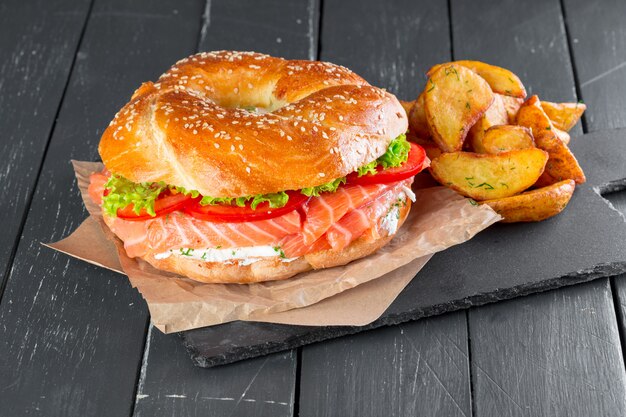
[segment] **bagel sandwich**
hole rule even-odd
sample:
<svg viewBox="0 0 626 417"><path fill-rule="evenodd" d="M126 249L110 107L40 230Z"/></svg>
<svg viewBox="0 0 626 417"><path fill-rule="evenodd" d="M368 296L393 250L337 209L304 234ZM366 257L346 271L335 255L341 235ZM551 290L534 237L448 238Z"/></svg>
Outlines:
<svg viewBox="0 0 626 417"><path fill-rule="evenodd" d="M127 256L141 258L156 268L208 283L246 283L285 279L307 270L338 266L368 255L389 242L406 219L415 197L410 188L415 175L430 163L421 146L406 141L407 117L399 101L392 94L373 86L347 68L323 62L283 59L251 52L218 51L193 55L178 62L156 81L142 84L105 130L98 147L105 169L90 176L89 195L101 208L105 224L123 241Z"/></svg>

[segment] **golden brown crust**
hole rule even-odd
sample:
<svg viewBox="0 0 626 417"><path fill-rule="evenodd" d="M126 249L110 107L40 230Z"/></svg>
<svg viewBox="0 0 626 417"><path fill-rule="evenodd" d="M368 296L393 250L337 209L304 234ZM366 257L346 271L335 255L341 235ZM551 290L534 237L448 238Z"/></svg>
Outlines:
<svg viewBox="0 0 626 417"><path fill-rule="evenodd" d="M406 131L408 124L405 112L394 96L369 84L348 69L328 63L305 61L290 61L259 54L222 51L195 55L179 62L162 76L157 83L146 83L137 90L130 101L116 116L102 136L99 149L104 164L111 171L136 182L160 181L197 190L202 194L218 197L229 197L267 193L319 185L343 176L372 161L385 152L390 140ZM272 112L261 115L238 107L262 107Z"/></svg>
<svg viewBox="0 0 626 417"><path fill-rule="evenodd" d="M327 250L308 254L291 262L282 262L278 257L253 263L249 265L228 264L216 262L204 262L180 256L173 256L163 259L155 259L153 253L142 258L157 269L168 271L206 283L237 283L242 284L287 279L299 273L314 269L328 268L343 265L371 254L382 247L390 241L394 235L390 235L373 240L364 237L358 238L341 251ZM411 202L407 199L407 204L400 208L398 228L403 224L410 210Z"/></svg>

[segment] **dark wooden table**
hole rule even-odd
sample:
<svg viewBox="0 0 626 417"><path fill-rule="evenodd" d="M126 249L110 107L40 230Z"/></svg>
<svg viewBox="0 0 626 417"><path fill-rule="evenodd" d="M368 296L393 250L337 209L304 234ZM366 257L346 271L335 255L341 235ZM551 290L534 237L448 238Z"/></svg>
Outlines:
<svg viewBox="0 0 626 417"><path fill-rule="evenodd" d="M130 416L251 415L262 416L626 416L626 374L623 357L626 309L626 279L616 277L369 332L209 370L194 367L178 338L152 329L144 302L123 277L40 247L40 242L56 240L69 234L87 216L73 181L70 159L96 160L99 137L113 115L142 81L155 79L175 61L194 52L221 49L254 50L289 58L320 59L348 66L374 84L388 89L403 99L413 99L424 84L424 73L432 64L453 59L478 59L510 68L522 78L530 92L552 101L584 100L589 109L575 134L626 126L626 3L622 0L430 1L252 0L3 0L0 4L0 204L4 220L0 248L0 416ZM626 212L626 192L605 196L619 209Z"/></svg>

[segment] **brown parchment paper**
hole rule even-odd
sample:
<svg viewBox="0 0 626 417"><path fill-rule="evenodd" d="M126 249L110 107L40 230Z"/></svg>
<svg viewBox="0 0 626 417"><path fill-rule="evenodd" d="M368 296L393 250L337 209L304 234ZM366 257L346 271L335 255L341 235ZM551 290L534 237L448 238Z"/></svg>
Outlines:
<svg viewBox="0 0 626 417"><path fill-rule="evenodd" d="M366 325L379 317L434 253L465 241L501 218L486 205L476 206L446 187L436 187L416 191L418 203L414 205L405 223L391 242L376 253L344 266L303 273L283 281L241 285L233 284L204 284L156 269L140 259L130 258L125 253L122 242L103 224L99 207L92 202L87 193L89 174L103 169L100 163L73 161L79 188L85 204L91 216L68 238L47 246L86 261L127 275L133 287L137 288L147 302L153 324L165 333L186 330L238 320L260 321L302 325Z"/></svg>

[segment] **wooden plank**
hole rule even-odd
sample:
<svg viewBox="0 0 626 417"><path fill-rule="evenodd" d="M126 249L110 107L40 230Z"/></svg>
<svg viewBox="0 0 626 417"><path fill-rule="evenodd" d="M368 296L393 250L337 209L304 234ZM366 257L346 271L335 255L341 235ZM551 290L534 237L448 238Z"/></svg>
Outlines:
<svg viewBox="0 0 626 417"><path fill-rule="evenodd" d="M0 297L25 216L53 124L67 81L75 53L87 16L90 0L45 0L31 1L11 0L0 3L0 115L0 131L4 137L0 144L0 154L5 156L0 160L0 210L10 222L6 222L0 241Z"/></svg>
<svg viewBox="0 0 626 417"><path fill-rule="evenodd" d="M324 2L323 10L320 59L343 65L351 69L374 85L385 88L402 99L413 100L423 88L426 79L425 73L432 64L450 60L450 43L446 1L440 1L416 3L408 0L396 1L390 4L369 0L364 2L328 0Z"/></svg>
<svg viewBox="0 0 626 417"><path fill-rule="evenodd" d="M472 378L475 415L548 415L560 413L570 415L624 415L626 382L610 287L606 278L596 282L471 310L469 323L472 358ZM485 0L473 2L452 1L453 33L455 57L478 59L505 66L520 75L530 92L553 101L575 100L574 75L570 60L560 6L558 0L523 2L507 1L496 4Z"/></svg>
<svg viewBox="0 0 626 417"><path fill-rule="evenodd" d="M131 411L147 322L147 310L141 298L124 277L70 258L41 247L39 242L55 240L70 233L86 216L74 182L70 159L96 160L99 136L115 113L143 80L153 79L174 61L195 50L203 5L199 1L177 2L144 0L140 1L111 0L95 2L43 166L0 309L0 398L9 399L0 401L0 415L15 416L30 414L53 416L80 416L87 415L128 416Z"/></svg>
<svg viewBox="0 0 626 417"><path fill-rule="evenodd" d="M471 415L466 325L466 314L461 312L399 326L386 328L302 348L302 359L299 412L303 416L445 415L458 416ZM450 50L446 1L422 2L418 8L410 1L382 2L330 1L326 0L323 8L320 58L347 66L374 84L384 87L406 99L414 99L423 86L424 74L430 64L448 60Z"/></svg>
<svg viewBox="0 0 626 417"><path fill-rule="evenodd" d="M624 16L626 16L626 3L620 0L590 1L564 0L563 6L575 67L577 71L581 95L588 107L585 117L586 125L589 131L619 127L626 127L626 32L624 28ZM626 276L612 278L616 312L618 317L622 342L626 341ZM605 196L621 213L626 213L626 190ZM588 22L599 22L589 26Z"/></svg>
<svg viewBox="0 0 626 417"><path fill-rule="evenodd" d="M549 416L553 415L582 416L622 416L626 408L626 396L624 392L624 363L621 356L618 331L608 279L599 281L483 307L470 311L470 334L472 358L472 376L475 410L474 416Z"/></svg>
<svg viewBox="0 0 626 417"><path fill-rule="evenodd" d="M223 50L254 51L290 59L317 59L319 16L320 5L319 0L301 0L285 2L276 0L263 2L252 0L229 1L225 0L208 0L208 23L203 30L200 46L200 51Z"/></svg>
<svg viewBox="0 0 626 417"><path fill-rule="evenodd" d="M194 366L179 338L172 335L165 335L151 325L138 387L134 415L151 417L160 416L293 416L294 394L297 355L295 350L254 359L208 370Z"/></svg>
<svg viewBox="0 0 626 417"><path fill-rule="evenodd" d="M588 131L620 127L626 127L626 66L626 32L624 28L624 22L626 14L626 2L619 0L564 0L563 4L574 62L580 84L581 97L587 105L586 119Z"/></svg>
<svg viewBox="0 0 626 417"><path fill-rule="evenodd" d="M158 335L146 347L141 380L135 407L135 416L174 415L226 415L289 416L293 414L296 380L297 356L295 350L208 371L195 368L187 356L184 364L169 358L180 358L182 346L179 340L172 341L173 335L168 337ZM262 3L251 0L234 2L223 0L208 1L199 47L203 51L227 49L238 50L252 50L293 59L315 59L317 54L317 39L319 12L319 3L315 0ZM183 392L186 398L178 397L174 400L168 394Z"/></svg>
<svg viewBox="0 0 626 417"><path fill-rule="evenodd" d="M529 95L536 94L543 99L556 102L577 100L574 75L571 65L563 23L558 0L522 2L508 0L495 3L484 0L469 3L457 0L451 0L451 13L453 21L454 58L479 60L508 68L520 77L526 88ZM574 135L582 133L582 129L579 123L571 132Z"/></svg>
<svg viewBox="0 0 626 417"><path fill-rule="evenodd" d="M456 312L445 315L341 338L303 348L301 376L300 416L471 416L471 401L469 387L468 353L465 312Z"/></svg>

